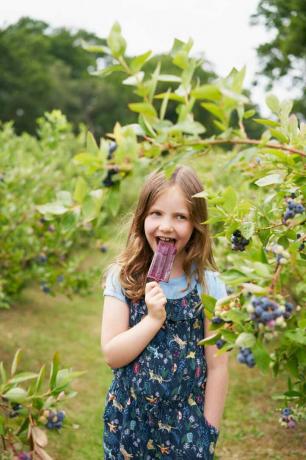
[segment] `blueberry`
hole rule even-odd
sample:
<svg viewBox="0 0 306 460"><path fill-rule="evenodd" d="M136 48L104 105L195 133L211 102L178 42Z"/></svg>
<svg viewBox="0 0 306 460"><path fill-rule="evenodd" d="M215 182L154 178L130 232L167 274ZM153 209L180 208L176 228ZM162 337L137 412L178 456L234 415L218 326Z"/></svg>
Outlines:
<svg viewBox="0 0 306 460"><path fill-rule="evenodd" d="M294 211L290 210L288 210L285 212L284 219L285 221L294 217L295 214Z"/></svg>
<svg viewBox="0 0 306 460"><path fill-rule="evenodd" d="M222 318L218 317L213 317L211 321L212 321L213 324L223 324L224 322L224 320Z"/></svg>
<svg viewBox="0 0 306 460"><path fill-rule="evenodd" d="M220 339L216 342L216 347L219 349L221 349L226 342L224 340Z"/></svg>
<svg viewBox="0 0 306 460"><path fill-rule="evenodd" d="M237 356L237 361L240 363L244 364L245 362L245 357L241 354L243 353L239 353Z"/></svg>
<svg viewBox="0 0 306 460"><path fill-rule="evenodd" d="M241 235L241 231L237 229L237 231L236 229L233 233L234 236L240 237Z"/></svg>
<svg viewBox="0 0 306 460"><path fill-rule="evenodd" d="M255 366L255 360L253 356L254 355L249 355L246 359L246 363L249 368L250 366L250 368Z"/></svg>
<svg viewBox="0 0 306 460"><path fill-rule="evenodd" d="M295 207L295 212L298 213L302 214L303 213L305 209L303 205L299 204L298 203Z"/></svg>
<svg viewBox="0 0 306 460"><path fill-rule="evenodd" d="M288 417L292 412L293 411L289 408L286 408L282 409L281 413L286 417Z"/></svg>

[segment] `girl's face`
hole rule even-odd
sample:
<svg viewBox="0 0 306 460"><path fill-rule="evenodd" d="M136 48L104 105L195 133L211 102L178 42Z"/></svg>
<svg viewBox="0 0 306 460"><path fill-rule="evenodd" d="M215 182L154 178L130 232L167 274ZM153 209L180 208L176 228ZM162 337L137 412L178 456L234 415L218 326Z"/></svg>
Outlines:
<svg viewBox="0 0 306 460"><path fill-rule="evenodd" d="M185 197L179 186L174 185L165 190L153 204L148 212L144 222L144 229L147 240L152 250L155 252L158 244L158 237L163 237L175 239L175 245L177 252L176 258L182 253L192 234L194 227L191 221Z"/></svg>

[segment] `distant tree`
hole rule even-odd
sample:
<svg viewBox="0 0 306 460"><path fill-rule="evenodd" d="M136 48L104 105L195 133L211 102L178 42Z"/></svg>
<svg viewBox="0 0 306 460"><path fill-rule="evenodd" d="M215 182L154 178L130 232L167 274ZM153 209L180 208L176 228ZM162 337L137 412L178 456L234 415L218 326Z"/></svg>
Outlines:
<svg viewBox="0 0 306 460"><path fill-rule="evenodd" d="M112 129L115 119L126 123L128 116L132 117L127 107L127 101L131 99L131 91L128 87L126 95L117 89L121 82L117 76L110 82L91 77L89 70L95 69L97 56L101 57L101 53L89 53L81 47L81 39L99 45L105 45L105 40L100 38L93 34L83 30L72 32L64 28L52 29L44 22L25 17L20 19L17 23L0 30L0 119L4 121L14 120L17 133L24 131L34 134L36 129L36 119L46 111L50 111L55 108L65 113L71 122L76 126L81 122L85 122L94 133L99 136ZM126 104L122 103L126 97Z"/></svg>
<svg viewBox="0 0 306 460"><path fill-rule="evenodd" d="M271 83L283 76L287 75L291 76L293 85L301 88L302 96L295 104L295 110L306 116L306 94L305 90L306 76L306 0L260 0L255 14L250 18L253 24L263 23L268 30L273 30L275 34L274 38L268 42L260 45L257 49L258 55L261 59L263 65L262 70L265 75L270 79Z"/></svg>

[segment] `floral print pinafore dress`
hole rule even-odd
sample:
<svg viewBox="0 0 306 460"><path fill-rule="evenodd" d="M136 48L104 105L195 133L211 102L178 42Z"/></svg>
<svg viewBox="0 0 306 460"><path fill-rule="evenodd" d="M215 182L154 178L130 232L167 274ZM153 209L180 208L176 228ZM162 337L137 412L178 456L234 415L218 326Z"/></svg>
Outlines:
<svg viewBox="0 0 306 460"><path fill-rule="evenodd" d="M207 370L203 347L196 344L204 337L204 315L196 285L187 295L179 299L167 299L166 309L167 317L162 327L141 354L128 365L114 370L114 378L107 394L104 415L104 460L179 460L196 459L209 460L213 459L215 446L220 432L206 421L204 414L204 398ZM130 310L130 327L135 325L148 313L144 300L133 302L126 297Z"/></svg>

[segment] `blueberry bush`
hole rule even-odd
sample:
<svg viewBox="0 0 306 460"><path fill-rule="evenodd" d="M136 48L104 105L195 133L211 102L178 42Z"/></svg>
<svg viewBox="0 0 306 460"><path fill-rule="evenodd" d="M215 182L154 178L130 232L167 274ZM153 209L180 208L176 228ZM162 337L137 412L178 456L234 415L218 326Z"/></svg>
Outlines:
<svg viewBox="0 0 306 460"><path fill-rule="evenodd" d="M65 412L62 408L66 400L75 397L77 393L71 389L71 382L85 372L60 368L59 355L55 352L49 371L49 377L47 378L47 367L45 363L38 372L28 372L24 371L16 372L20 364L21 350L16 351L9 374L5 368L3 362L0 363L0 460L52 460L45 449L48 443L48 430L55 430L60 431L63 426L73 428L73 422L66 419Z"/></svg>
<svg viewBox="0 0 306 460"><path fill-rule="evenodd" d="M54 110L38 120L38 129L37 138L25 133L20 136L16 135L11 123L0 124L0 231L1 235L0 252L0 308L8 307L15 302L22 289L34 281L39 284L42 291L50 295L60 292L70 296L75 292L86 294L89 290L91 279L98 273L92 269L83 274L79 269L81 258L76 250L87 244L91 230L89 221L83 224L80 229L76 225L78 211L63 216L63 209L70 204L70 194L64 190L77 181L78 172L72 160L74 155L85 145L85 134L83 128L77 137L63 114ZM49 205L58 219L49 219L47 211L44 217L37 209L54 197L55 192L57 197L57 205Z"/></svg>

